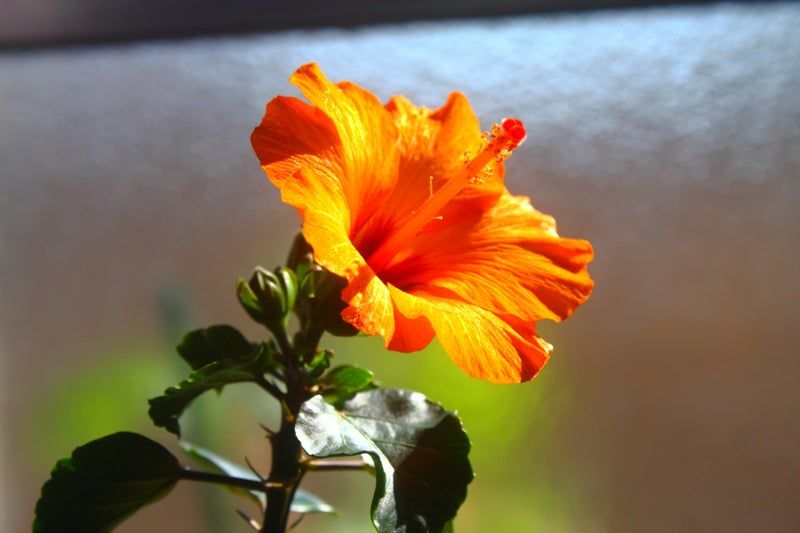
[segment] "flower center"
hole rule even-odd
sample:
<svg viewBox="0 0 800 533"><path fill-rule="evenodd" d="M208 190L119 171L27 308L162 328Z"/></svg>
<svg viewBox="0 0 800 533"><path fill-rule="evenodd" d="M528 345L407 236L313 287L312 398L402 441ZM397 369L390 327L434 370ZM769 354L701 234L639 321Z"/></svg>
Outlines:
<svg viewBox="0 0 800 533"><path fill-rule="evenodd" d="M472 183L479 173L493 160L503 160L526 139L526 131L522 122L518 119L508 118L502 121L500 125L495 124L483 149L473 158L467 162L462 170L448 180L436 191L431 193L424 203L409 216L406 220L399 224L396 230L383 241L367 260L373 271L378 272L389 266L391 262L402 249L405 243L419 233L459 192Z"/></svg>

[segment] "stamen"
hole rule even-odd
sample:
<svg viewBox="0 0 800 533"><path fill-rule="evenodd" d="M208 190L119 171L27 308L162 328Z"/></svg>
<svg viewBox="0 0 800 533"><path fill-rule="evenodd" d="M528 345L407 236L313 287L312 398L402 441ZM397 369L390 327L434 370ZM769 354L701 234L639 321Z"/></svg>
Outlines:
<svg viewBox="0 0 800 533"><path fill-rule="evenodd" d="M433 192L433 178L429 179L429 196L425 202L411 214L407 220L399 225L398 229L385 240L381 244L369 258L368 262L374 271L379 271L389 265L407 240L415 236L428 222L437 217L442 209L463 189L473 183L480 182L479 173L493 160L502 161L525 140L526 132L522 121L512 118L502 120L501 125L494 124L490 136L483 137L486 141L482 150L467 162L463 170L450 178L437 191Z"/></svg>

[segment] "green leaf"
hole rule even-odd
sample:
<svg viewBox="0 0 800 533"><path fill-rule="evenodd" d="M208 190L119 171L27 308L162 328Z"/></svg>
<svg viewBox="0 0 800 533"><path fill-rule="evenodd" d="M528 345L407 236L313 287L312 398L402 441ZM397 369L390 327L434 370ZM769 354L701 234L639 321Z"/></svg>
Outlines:
<svg viewBox="0 0 800 533"><path fill-rule="evenodd" d="M307 364L307 368L305 371L308 377L315 381L330 367L330 361L333 356L333 352L329 350L318 350L317 352Z"/></svg>
<svg viewBox="0 0 800 533"><path fill-rule="evenodd" d="M181 449L204 465L220 473L235 477L254 480L258 481L259 479L253 472L246 468L230 461L210 451L192 444L186 441L181 441L180 445ZM246 496L258 505L263 506L265 499L265 493L257 491L249 491L240 487L228 486L229 490L237 494Z"/></svg>
<svg viewBox="0 0 800 533"><path fill-rule="evenodd" d="M255 346L248 341L239 331L229 325L216 325L210 327L193 331L187 334L177 348L178 354L190 365L193 370L197 370L211 363L225 359L238 359L246 356L253 352Z"/></svg>
<svg viewBox="0 0 800 533"><path fill-rule="evenodd" d="M420 393L398 389L376 389L360 393L337 410L320 395L313 397L302 405L297 421L296 433L305 452L316 457L370 454L374 460L376 472L376 488L372 504L372 519L377 530L382 533L397 532L440 532L455 515L466 496L467 485L473 480L473 474L468 458L470 443L457 416L428 400Z"/></svg>
<svg viewBox="0 0 800 533"><path fill-rule="evenodd" d="M336 406L339 406L360 392L375 388L373 373L366 369L352 365L344 365L333 368L321 378L320 383L322 386L322 396L330 403Z"/></svg>
<svg viewBox="0 0 800 533"><path fill-rule="evenodd" d="M219 472L227 475L246 479L259 480L258 476L250 470L242 466L232 462L212 452L184 441L180 443L183 450L206 465L213 468ZM315 495L298 488L291 506L291 511L298 513L336 513L335 509L325 501ZM255 491L247 491L240 488L230 487L234 492L246 495L257 504L264 508L266 503L266 493Z"/></svg>
<svg viewBox="0 0 800 533"><path fill-rule="evenodd" d="M270 347L266 344L262 344L250 357L237 360L227 359L211 363L191 373L188 379L175 386L167 388L163 395L147 400L150 406L149 414L155 426L162 427L180 437L179 418L192 401L201 394L212 389L219 389L228 384L247 382L254 382L262 378L264 373L273 367L275 361Z"/></svg>
<svg viewBox="0 0 800 533"><path fill-rule="evenodd" d="M57 533L67 531L75 533L92 533L109 531L116 525L142 507L163 497L171 490L179 478L180 468L178 461L168 450L159 444L138 434L127 432L120 432L95 440L75 449L70 458L60 460L52 471L50 480L45 483L35 509L35 518L32 529L34 533Z"/></svg>
<svg viewBox="0 0 800 533"><path fill-rule="evenodd" d="M302 489L298 488L295 493L294 499L291 504L291 511L298 513L324 513L335 514L336 512L335 508L317 496Z"/></svg>

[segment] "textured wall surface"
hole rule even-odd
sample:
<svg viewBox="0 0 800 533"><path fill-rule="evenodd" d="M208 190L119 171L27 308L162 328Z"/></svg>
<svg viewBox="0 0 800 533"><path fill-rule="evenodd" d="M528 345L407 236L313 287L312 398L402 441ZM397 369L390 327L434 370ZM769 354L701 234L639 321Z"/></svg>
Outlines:
<svg viewBox="0 0 800 533"><path fill-rule="evenodd" d="M591 531L796 531L800 526L799 493L800 303L800 5L767 4L667 9L378 27L352 31L293 32L259 36L10 53L0 57L0 320L3 359L3 500L11 503L5 531L24 531L45 470L30 473L17 463L15 435L26 397L79 361L88 341L155 329L152 301L160 287L178 278L197 298L198 316L210 322L236 315L228 282L290 239L272 237L296 223L266 183L249 146L248 136L270 96L295 92L285 79L300 63L316 60L333 80L352 79L385 99L397 92L428 106L438 106L452 89L468 94L484 126L506 115L518 115L528 124L528 143L509 161L508 184L515 193L531 195L538 209L557 214L561 234L591 239L598 255L591 271L598 283L592 301L548 338L567 346L577 394L564 430L562 454L571 465L586 472Z"/></svg>

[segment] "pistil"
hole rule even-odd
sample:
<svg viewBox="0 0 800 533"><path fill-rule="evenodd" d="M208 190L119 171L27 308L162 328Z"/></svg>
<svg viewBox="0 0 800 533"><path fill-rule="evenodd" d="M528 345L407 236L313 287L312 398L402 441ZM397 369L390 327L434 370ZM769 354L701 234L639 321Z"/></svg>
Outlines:
<svg viewBox="0 0 800 533"><path fill-rule="evenodd" d="M525 140L526 133L523 123L517 119L504 119L501 124L494 126L488 143L476 156L467 162L462 171L450 178L436 191L429 195L425 202L416 210L377 248L367 261L373 270L377 272L388 266L407 241L416 235L460 192L471 183L492 160L504 159Z"/></svg>

